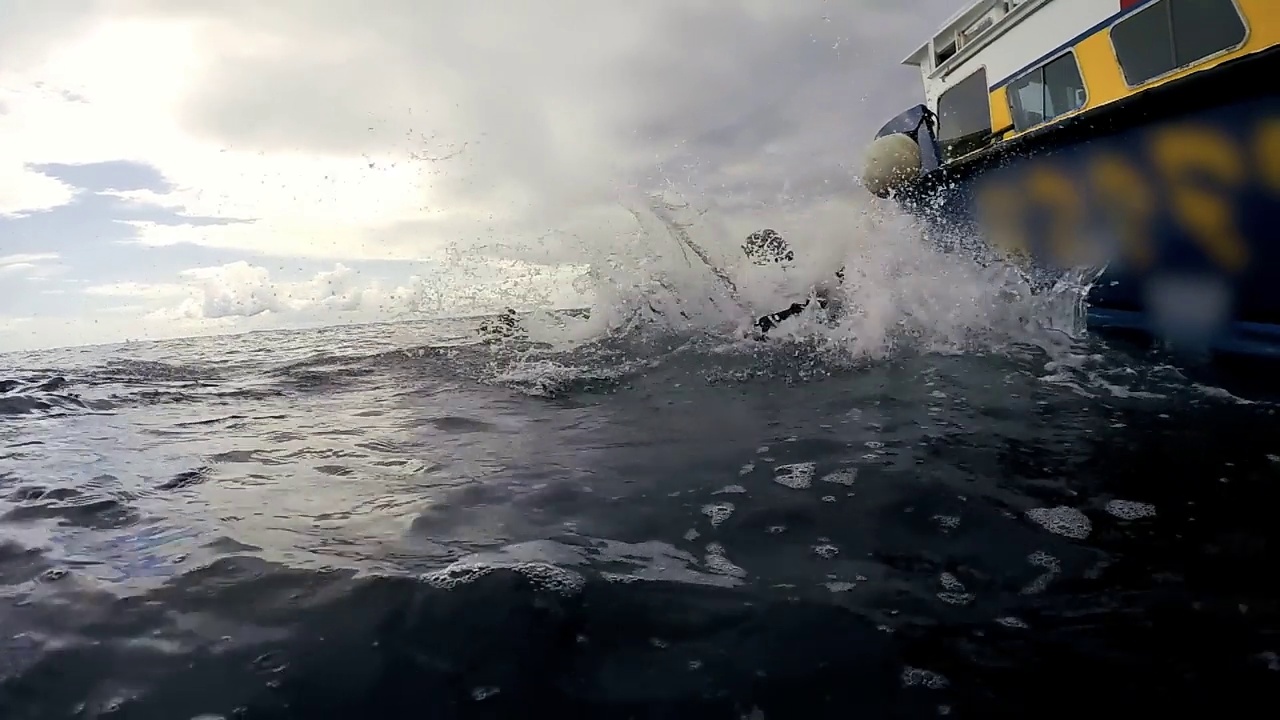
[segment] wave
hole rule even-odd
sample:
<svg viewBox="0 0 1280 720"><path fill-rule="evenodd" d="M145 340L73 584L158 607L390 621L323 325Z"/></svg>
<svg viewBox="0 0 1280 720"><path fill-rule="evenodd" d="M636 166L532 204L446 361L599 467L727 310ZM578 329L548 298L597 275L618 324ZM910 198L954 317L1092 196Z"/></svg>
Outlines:
<svg viewBox="0 0 1280 720"><path fill-rule="evenodd" d="M73 383L61 375L34 374L19 378L0 378L0 416L11 416L38 413L60 413L94 411L110 409L110 402L85 400L76 393L65 390Z"/></svg>
<svg viewBox="0 0 1280 720"><path fill-rule="evenodd" d="M748 382L762 377L815 378L906 353L1006 353L1027 345L1056 358L1080 352L1079 314L1088 285L1081 276L1048 282L984 254L962 238L929 238L907 218L881 206L838 205L821 216L792 217L797 231L789 234L795 262L760 266L744 259L736 231L713 213L669 197L649 197L630 202L637 229L613 242L582 245L583 282L595 300L585 312L538 310L523 315L518 332L506 338L483 333L484 318L412 322L394 342L385 326L253 335L252 339L186 340L154 343L127 351L144 357L105 352L64 357L65 364L6 380L0 370L0 414L112 411L131 406L266 399L331 391L354 383L389 382L395 377L501 386L537 398L614 391L635 376L669 363L693 363L708 382ZM814 307L780 324L763 339L752 335L753 319L808 297L825 284L831 304L826 311ZM835 268L843 268L844 282L830 286Z"/></svg>

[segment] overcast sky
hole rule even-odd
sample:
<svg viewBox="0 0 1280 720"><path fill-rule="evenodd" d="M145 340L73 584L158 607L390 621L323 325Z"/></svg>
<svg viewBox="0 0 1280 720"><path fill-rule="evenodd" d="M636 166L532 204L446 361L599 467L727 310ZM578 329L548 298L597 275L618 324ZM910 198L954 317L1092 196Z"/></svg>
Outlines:
<svg viewBox="0 0 1280 720"><path fill-rule="evenodd" d="M0 0L0 350L293 325L385 319L403 311L472 312L504 305L574 304L581 242L606 244L635 225L618 201L621 192L669 185L724 208L810 203L852 192L863 149L880 124L921 97L917 76L898 63L960 4L952 0L465 0Z"/></svg>

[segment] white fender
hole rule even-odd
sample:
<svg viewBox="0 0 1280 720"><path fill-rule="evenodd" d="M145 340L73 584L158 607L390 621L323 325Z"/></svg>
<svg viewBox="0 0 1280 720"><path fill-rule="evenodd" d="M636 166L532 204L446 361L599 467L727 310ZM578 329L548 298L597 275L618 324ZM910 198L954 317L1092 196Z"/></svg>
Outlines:
<svg viewBox="0 0 1280 720"><path fill-rule="evenodd" d="M919 146L909 135L895 133L876 138L869 146L866 153L862 182L869 192L879 197L887 197L890 192L919 177L921 170L921 155Z"/></svg>

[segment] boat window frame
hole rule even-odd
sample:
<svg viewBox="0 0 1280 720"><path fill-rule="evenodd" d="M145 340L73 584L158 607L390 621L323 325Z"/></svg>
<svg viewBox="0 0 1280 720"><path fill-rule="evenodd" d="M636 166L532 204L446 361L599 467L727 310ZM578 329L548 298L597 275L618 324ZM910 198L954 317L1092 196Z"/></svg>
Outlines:
<svg viewBox="0 0 1280 720"><path fill-rule="evenodd" d="M1237 51L1248 43L1252 34L1252 27L1247 16L1240 7L1238 0L1218 0L1231 5L1245 30L1240 42L1233 46L1228 47L1135 83L1131 83L1124 66L1120 59L1113 34L1113 30L1132 18L1156 8L1162 8L1169 13L1172 0L1156 0L1141 6L1110 24L1105 31L1118 69L1127 89L1133 90L1146 86L1207 62L1214 59ZM1168 30L1169 47L1174 53L1176 63L1176 47L1171 13Z"/></svg>
<svg viewBox="0 0 1280 720"><path fill-rule="evenodd" d="M938 127L936 133L936 138L941 150L941 164L945 165L982 149L978 147L958 155L950 155L950 142L963 139L965 135L952 138L943 138L942 133L943 126L942 101L945 96L976 76L981 75L982 96L987 118L987 145L995 136L994 119L992 114L990 94L991 90L987 65L983 64L979 66L949 87L940 92L936 101L934 111L937 118Z"/></svg>
<svg viewBox="0 0 1280 720"><path fill-rule="evenodd" d="M1073 46L1063 51L1026 70L1004 83L1006 102L1008 106L1015 134L1020 134L1052 123L1082 111L1088 107L1090 96L1088 83L1085 78L1083 68ZM1045 119L1038 123L1021 128L1017 124L1017 113L1014 102L1012 89L1017 83L1038 72L1043 76L1046 67L1066 56L1071 56L1073 61L1077 76L1084 91L1084 99L1079 106ZM1041 79L1041 87L1044 88L1048 85Z"/></svg>

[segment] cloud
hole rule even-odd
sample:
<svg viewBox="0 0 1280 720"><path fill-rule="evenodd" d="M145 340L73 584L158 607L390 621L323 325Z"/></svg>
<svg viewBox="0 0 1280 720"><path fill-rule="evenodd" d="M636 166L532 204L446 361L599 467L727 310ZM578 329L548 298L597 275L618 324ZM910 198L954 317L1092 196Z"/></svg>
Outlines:
<svg viewBox="0 0 1280 720"><path fill-rule="evenodd" d="M8 317L0 316L0 333L13 331L24 325L34 322L34 318L28 317Z"/></svg>
<svg viewBox="0 0 1280 720"><path fill-rule="evenodd" d="M0 352L59 345L62 338L73 337L83 343L117 342L123 339L159 339L230 332L382 321L399 318L493 313L504 307L581 307L591 299L575 291L575 281L586 268L474 257L451 263L426 263L415 267L424 274L407 274L404 263L347 265L340 262L308 274L241 261L182 270L161 283L123 282L55 288L57 297L81 309L78 313L34 321L32 317L0 315Z"/></svg>
<svg viewBox="0 0 1280 720"><path fill-rule="evenodd" d="M19 265L28 265L45 261L57 260L61 256L57 253L19 253L8 255L0 256L0 266Z"/></svg>
<svg viewBox="0 0 1280 720"><path fill-rule="evenodd" d="M75 194L74 188L56 179L42 173L33 171L19 162L3 156L7 154L11 155L15 152L11 150L7 152L0 151L0 216L16 217L47 210L61 206L71 201Z"/></svg>
<svg viewBox="0 0 1280 720"><path fill-rule="evenodd" d="M0 256L0 276L17 276L30 280L36 280L45 279L65 271L66 267L57 262L61 256L57 253L18 253L4 256Z"/></svg>
<svg viewBox="0 0 1280 720"><path fill-rule="evenodd" d="M148 284L128 282L84 287L83 294L146 303L126 307L147 309L149 318L202 321L271 316L273 324L287 324L290 320L311 321L327 318L369 320L401 313L441 314L458 310L455 302L438 302L443 297L452 301L463 295L469 302L463 314L489 313L528 298L542 288L556 288L536 299L539 306L578 307L586 300L571 288L574 279L583 269L547 266L508 260L494 263L474 262L470 272L458 272L460 266L432 279L414 275L393 283L340 263L301 280L275 278L268 268L242 261L211 267L190 268L179 273L180 282Z"/></svg>
<svg viewBox="0 0 1280 720"><path fill-rule="evenodd" d="M111 297L159 299L189 294L189 287L185 285L176 283L168 283L150 284L134 282L120 282L107 284L87 286L81 291L86 294Z"/></svg>
<svg viewBox="0 0 1280 720"><path fill-rule="evenodd" d="M644 189L673 187L727 215L755 217L766 207L783 230L789 213L856 193L850 176L876 127L919 96L914 74L896 62L954 9L952 0L924 0L909 5L876 1L658 0L636 3L548 0L538 3L312 0L198 2L194 0L103 0L44 4L1 1L0 65L0 237L7 253L60 252L67 279L100 288L187 286L201 320L233 322L327 311L340 320L347 306L397 308L396 287L458 312L521 291L529 302L558 293L558 285L635 223L618 201ZM93 309L85 301L126 295L51 293L40 300L0 285L0 309L18 315L59 313L70 322ZM321 282L341 288L317 301L295 283L312 282L320 271L339 273ZM222 269L217 277L179 274L194 266ZM358 275L376 266L379 285ZM503 285L512 271L523 281Z"/></svg>

